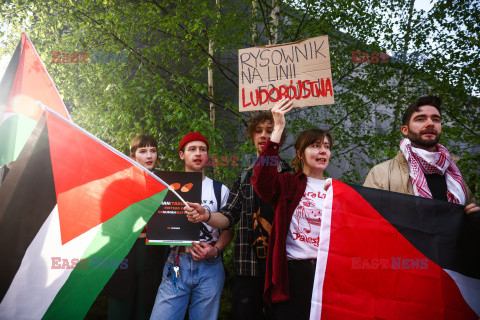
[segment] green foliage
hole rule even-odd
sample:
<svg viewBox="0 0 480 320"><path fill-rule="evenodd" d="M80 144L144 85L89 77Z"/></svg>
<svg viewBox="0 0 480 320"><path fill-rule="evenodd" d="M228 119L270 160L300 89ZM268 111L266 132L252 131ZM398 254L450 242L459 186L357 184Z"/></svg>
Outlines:
<svg viewBox="0 0 480 320"><path fill-rule="evenodd" d="M160 169L180 170L176 146L184 134L193 130L202 132L213 143L212 156L242 156L253 152L252 145L245 141L244 130L248 114L239 114L237 104L238 79L236 53L239 48L267 44L272 37L271 3L263 1L257 1L255 11L250 1L233 1L216 3L212 1L92 1L58 2L50 0L28 1L15 0L2 7L1 13L11 25L3 52L11 52L21 29L26 29L45 63L71 112L74 121L107 142L126 152L130 138L141 132L153 134L159 140L161 154ZM281 4L278 42L288 42L324 34L329 35L332 71L334 81L335 105L295 110L288 116L290 136L295 138L300 131L316 126L332 129L335 137L332 165L337 168L333 177L361 184L369 167L394 155L402 136L399 132L401 114L406 106L417 97L431 92L443 96L445 103L445 137L442 141L453 153L463 157L460 168L473 188L478 182L478 151L480 142L478 128L478 76L478 50L479 6L460 0L439 0L429 13L410 8L411 2L373 0L362 2L305 0L301 2L286 0ZM351 63L351 51L366 52L422 53L423 60L410 55L400 62L361 64ZM51 51L89 53L88 63L54 63ZM220 166L208 173L230 184L241 168L231 166ZM214 67L214 96L208 94L206 72L209 65ZM209 102L213 102L216 110L216 121L213 127L209 117ZM208 49L210 40L216 53L211 58ZM293 149L291 143L284 146L288 155Z"/></svg>

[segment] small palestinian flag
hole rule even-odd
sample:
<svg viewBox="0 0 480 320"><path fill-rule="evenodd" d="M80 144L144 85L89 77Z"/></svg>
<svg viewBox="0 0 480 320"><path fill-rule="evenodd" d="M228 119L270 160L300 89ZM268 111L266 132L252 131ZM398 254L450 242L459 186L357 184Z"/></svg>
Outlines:
<svg viewBox="0 0 480 320"><path fill-rule="evenodd" d="M310 319L480 319L480 215L466 215L462 206L446 202L345 184L335 180L328 191L326 203L322 216L320 243Z"/></svg>
<svg viewBox="0 0 480 320"><path fill-rule="evenodd" d="M0 83L0 166L15 160L26 142L41 114L35 113L19 104L15 105L15 99L19 96L26 96L39 101L64 117L70 119L66 108L53 82L45 68L33 45L26 34L24 32L20 41L13 55L5 73Z"/></svg>
<svg viewBox="0 0 480 320"><path fill-rule="evenodd" d="M99 293L129 251L142 229L161 203L169 187L151 173L137 166L135 162L62 118L47 111L39 121L21 153L0 187L0 259L2 263L0 281L0 319L83 319Z"/></svg>

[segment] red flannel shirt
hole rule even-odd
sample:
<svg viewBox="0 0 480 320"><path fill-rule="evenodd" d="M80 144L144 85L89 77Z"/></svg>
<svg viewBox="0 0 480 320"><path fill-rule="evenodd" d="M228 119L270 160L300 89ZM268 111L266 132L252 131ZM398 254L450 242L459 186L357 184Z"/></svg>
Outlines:
<svg viewBox="0 0 480 320"><path fill-rule="evenodd" d="M276 166L268 165L273 162L272 157L278 158L280 145L269 140L266 145L264 150L257 160L251 180L255 190L262 199L271 204L275 212L274 220L273 220L269 243L267 257L264 294L265 301L269 304L284 301L290 299L289 283L286 250L286 238L294 211L298 205L305 191L307 183L307 177L303 174L278 173ZM262 161L262 158L268 157L269 161Z"/></svg>

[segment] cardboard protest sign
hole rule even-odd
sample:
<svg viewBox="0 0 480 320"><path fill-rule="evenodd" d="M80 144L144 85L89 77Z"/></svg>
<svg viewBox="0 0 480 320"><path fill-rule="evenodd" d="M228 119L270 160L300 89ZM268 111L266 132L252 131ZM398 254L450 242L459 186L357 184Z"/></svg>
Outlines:
<svg viewBox="0 0 480 320"><path fill-rule="evenodd" d="M300 107L334 104L333 87L329 52L328 35L290 43L261 47L256 47L239 50L239 111L267 110L273 107L276 102L285 97L295 100L294 105Z"/></svg>

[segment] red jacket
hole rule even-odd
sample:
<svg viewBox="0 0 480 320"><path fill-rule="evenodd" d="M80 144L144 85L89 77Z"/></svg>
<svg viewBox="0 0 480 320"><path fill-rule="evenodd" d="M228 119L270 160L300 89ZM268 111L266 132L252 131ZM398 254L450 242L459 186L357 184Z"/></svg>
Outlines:
<svg viewBox="0 0 480 320"><path fill-rule="evenodd" d="M300 201L305 191L307 183L307 177L303 174L277 173L277 166L272 164L278 163L279 149L279 144L272 142L269 140L266 145L264 150L257 160L251 180L255 190L264 201L271 204L275 212L270 237L267 256L265 281L264 296L265 301L269 304L284 301L290 299L288 272L286 252L286 239L293 213Z"/></svg>

